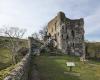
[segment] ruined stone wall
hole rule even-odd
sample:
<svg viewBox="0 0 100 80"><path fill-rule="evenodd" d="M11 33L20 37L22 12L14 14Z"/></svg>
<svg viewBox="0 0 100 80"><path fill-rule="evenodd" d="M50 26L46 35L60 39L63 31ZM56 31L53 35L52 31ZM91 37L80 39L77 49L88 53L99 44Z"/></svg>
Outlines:
<svg viewBox="0 0 100 80"><path fill-rule="evenodd" d="M66 16L64 14L60 12L61 13L56 14L58 15L48 23L48 35L50 33L53 38L53 35L55 39L55 34L58 34L56 33L60 30L58 30L60 25L61 25L62 22L64 17Z"/></svg>
<svg viewBox="0 0 100 80"><path fill-rule="evenodd" d="M11 73L3 80L28 80L30 72L30 68L31 64L32 56L35 54L38 54L38 51L35 51L38 49L39 51L38 47L39 49L42 43L35 39L31 37L30 36L28 40L29 48L29 53L27 53L27 54L21 61L21 63L20 61L17 65L16 63L16 68L11 71ZM35 53L35 52L36 52L37 53Z"/></svg>
<svg viewBox="0 0 100 80"><path fill-rule="evenodd" d="M13 70L12 71L4 80L28 80L28 76L30 65L30 61L31 59L30 54L27 54L22 60L21 62L17 64L17 67Z"/></svg>
<svg viewBox="0 0 100 80"><path fill-rule="evenodd" d="M57 41L57 45L58 49L60 49L65 53L69 54L80 55L84 53L85 53L84 50L85 49L84 46L85 46L84 43L84 22L83 18L73 20L66 18L64 13L63 12L59 12L55 18L48 23L48 34L52 35L51 36L51 38L55 39Z"/></svg>
<svg viewBox="0 0 100 80"><path fill-rule="evenodd" d="M36 42L36 40L34 40L30 38L28 40L29 50L29 52L27 54L21 61L21 63L20 61L17 65L16 63L16 68L11 71L11 73L3 80L28 80L30 67L31 66L30 61L31 63L31 56L33 56L32 52L33 46L33 42L34 44L34 47L36 47L35 44L39 42ZM34 41L35 41L35 42L34 42Z"/></svg>
<svg viewBox="0 0 100 80"><path fill-rule="evenodd" d="M34 54L35 55L39 55L40 51L41 45L43 45L43 43L41 41L37 40L32 37L29 37L29 41L30 45L29 44L30 48L30 53Z"/></svg>
<svg viewBox="0 0 100 80"><path fill-rule="evenodd" d="M79 19L77 20L65 20L67 21L63 23L61 27L62 27L61 34L62 32L61 36L62 34L62 40L61 38L62 42L62 47L63 51L69 53L67 54L71 54L74 55L72 54L78 55L83 54L84 42L84 23L83 19Z"/></svg>
<svg viewBox="0 0 100 80"><path fill-rule="evenodd" d="M48 24L48 32L47 33L50 37L51 35L51 38L56 40L58 45L57 46L60 50L61 48L61 44L62 46L61 41L61 40L59 36L61 35L61 31L60 33L61 27L59 26L61 26L63 19L65 16L65 14L61 12L59 12L55 18L51 20Z"/></svg>

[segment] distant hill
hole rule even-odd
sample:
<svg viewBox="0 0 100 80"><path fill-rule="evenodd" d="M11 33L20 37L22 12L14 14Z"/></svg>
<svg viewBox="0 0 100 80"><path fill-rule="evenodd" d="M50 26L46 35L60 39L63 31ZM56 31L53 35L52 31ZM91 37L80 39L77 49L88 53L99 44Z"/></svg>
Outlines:
<svg viewBox="0 0 100 80"><path fill-rule="evenodd" d="M0 47L3 47L5 45L2 43L7 42L9 43L10 41L9 42L9 37L1 36L0 37ZM26 39L20 39L20 45L23 47L28 47L28 40ZM16 39L15 37L14 39Z"/></svg>
<svg viewBox="0 0 100 80"><path fill-rule="evenodd" d="M100 42L86 42L86 53L87 57L92 58L100 58Z"/></svg>

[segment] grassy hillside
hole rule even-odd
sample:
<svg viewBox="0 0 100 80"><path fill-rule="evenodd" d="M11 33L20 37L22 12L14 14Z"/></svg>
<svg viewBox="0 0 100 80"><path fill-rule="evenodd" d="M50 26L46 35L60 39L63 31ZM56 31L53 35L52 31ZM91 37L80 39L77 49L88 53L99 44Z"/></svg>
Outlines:
<svg viewBox="0 0 100 80"><path fill-rule="evenodd" d="M12 58L10 50L5 47L4 44L6 41L9 45L9 41L8 37L6 37L0 36L0 70L4 69L10 66L12 63L11 58L12 60L11 56ZM20 39L20 43L19 43L21 47L28 47L28 43L26 39ZM5 45L6 45L6 44L5 43Z"/></svg>
<svg viewBox="0 0 100 80"><path fill-rule="evenodd" d="M5 48L0 48L0 70L5 69L7 67L11 65L11 54L9 50Z"/></svg>
<svg viewBox="0 0 100 80"><path fill-rule="evenodd" d="M0 80L4 80L3 79L6 75L10 73L10 71L16 66L12 65L12 58L10 50L4 47L5 46L1 44L9 39L6 37L0 37L0 45L1 43L0 48ZM26 47L27 49L28 45L27 40L23 39L21 39L20 42L21 47Z"/></svg>
<svg viewBox="0 0 100 80"><path fill-rule="evenodd" d="M4 46L4 42L5 43L10 43L10 41L9 37L0 36L0 47L3 47ZM19 45L23 47L28 47L28 40L26 39L19 39ZM17 39L15 38L14 38L12 39ZM6 45L7 44L5 44L5 45Z"/></svg>
<svg viewBox="0 0 100 80"><path fill-rule="evenodd" d="M100 42L96 42L92 43L86 43L86 48L87 56L89 56L91 58L100 58Z"/></svg>
<svg viewBox="0 0 100 80"><path fill-rule="evenodd" d="M100 80L100 63L92 63L92 61L86 62L85 64L79 61L79 58L75 57L65 56L37 56L39 57L35 57L35 59L33 61L36 65L37 70L39 71L39 75L41 80ZM69 68L66 66L66 62L69 61L73 61L74 63L75 61L76 67L73 68L73 72L69 72Z"/></svg>

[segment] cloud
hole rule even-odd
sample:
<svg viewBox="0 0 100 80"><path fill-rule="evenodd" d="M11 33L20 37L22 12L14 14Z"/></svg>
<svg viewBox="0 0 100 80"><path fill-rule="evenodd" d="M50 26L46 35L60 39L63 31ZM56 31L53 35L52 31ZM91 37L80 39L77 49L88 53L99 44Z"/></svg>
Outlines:
<svg viewBox="0 0 100 80"><path fill-rule="evenodd" d="M99 35L100 37L100 30L99 32L100 26L100 14L99 16L100 12L100 7L94 12L95 13L91 15L86 17L85 20L85 26L86 36L87 40L89 36L90 37L96 40L97 37L100 41Z"/></svg>
<svg viewBox="0 0 100 80"><path fill-rule="evenodd" d="M94 36L96 41L96 37L97 39L100 33L99 32L100 24L99 25L100 18L99 13L100 15L100 0L76 0L78 1L72 0L0 0L0 27L3 27L1 26L7 24L5 25L17 26L22 28L26 28L28 32L27 31L27 35L31 35L33 32L37 32L55 16L56 16L57 12L62 11L64 11L66 15L66 17L73 19L79 18L83 17L85 22L85 35L86 39L92 40L92 39L94 40L93 36Z"/></svg>

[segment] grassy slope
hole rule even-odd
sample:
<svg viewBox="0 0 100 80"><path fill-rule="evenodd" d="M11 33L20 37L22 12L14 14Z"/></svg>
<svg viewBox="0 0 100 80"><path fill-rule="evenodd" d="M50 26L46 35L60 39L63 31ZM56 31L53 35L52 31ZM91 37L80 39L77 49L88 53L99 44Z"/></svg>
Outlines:
<svg viewBox="0 0 100 80"><path fill-rule="evenodd" d="M93 43L86 43L87 49L87 53L89 56L90 57L95 57L96 50L100 50L100 42L97 42ZM97 58L100 58L100 51L97 56Z"/></svg>
<svg viewBox="0 0 100 80"><path fill-rule="evenodd" d="M8 49L4 48L0 48L0 70L4 69L9 66L11 65L11 58L10 51Z"/></svg>
<svg viewBox="0 0 100 80"><path fill-rule="evenodd" d="M11 65L13 66L7 67L7 68L0 71L0 80L3 80L6 76L10 74L11 70L15 68L17 66L15 65Z"/></svg>
<svg viewBox="0 0 100 80"><path fill-rule="evenodd" d="M3 79L6 75L10 73L10 72L14 67L14 66L10 64L12 64L11 57L11 53L8 49L4 48L1 48L2 47L4 46L0 46L0 75L0 80L4 80ZM23 47L28 47L27 42L28 41L23 39L20 41L20 45ZM1 38L0 37L0 39L1 39Z"/></svg>
<svg viewBox="0 0 100 80"><path fill-rule="evenodd" d="M84 64L78 61L80 60L76 57L62 56L50 56L52 57L48 56L38 56L40 57L36 57L34 61L35 64L37 64L37 68L40 74L40 76L41 80L100 80L100 63L92 64L92 65L88 62ZM74 68L73 69L74 72L79 73L80 73L80 77L74 76L68 74L64 74L64 72L68 72L69 69L70 68L66 67L66 61L74 61L76 63L76 67Z"/></svg>
<svg viewBox="0 0 100 80"><path fill-rule="evenodd" d="M9 66L11 65L11 54L10 50L9 50L5 48L2 48L4 47L0 45L0 70L4 69ZM21 39L20 42L20 46L23 47L28 47L28 45L27 40L23 39ZM8 39L5 37L0 37L0 40L2 44L3 42L4 41Z"/></svg>
<svg viewBox="0 0 100 80"><path fill-rule="evenodd" d="M6 48L0 48L0 80L3 80L4 77L10 72L11 69L14 68L11 66L11 55L10 55L10 51L7 49ZM10 65L11 67L9 67ZM8 68L7 68L8 67ZM6 68L7 68L7 69Z"/></svg>

